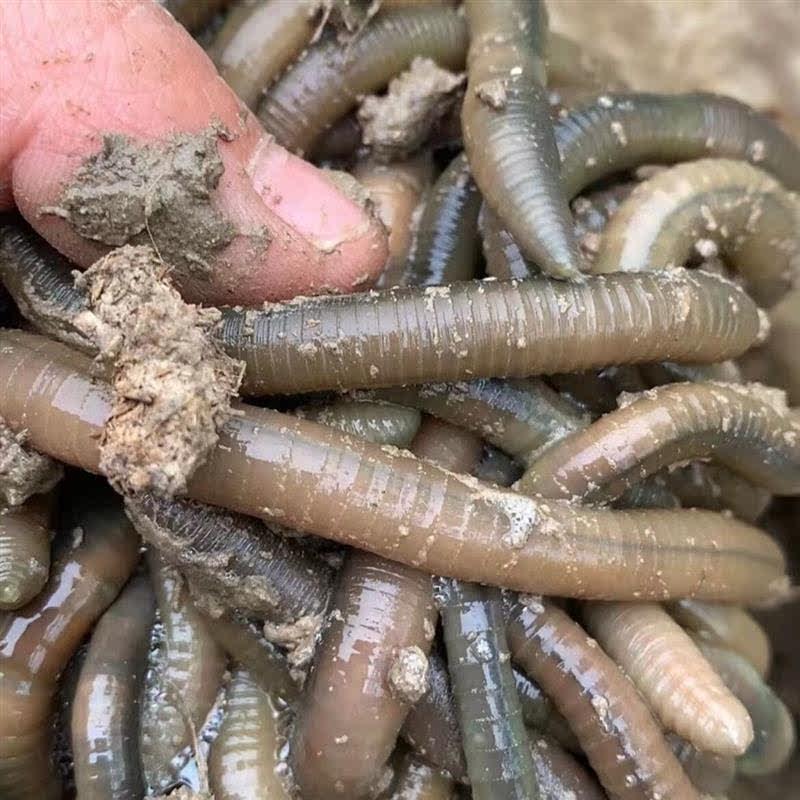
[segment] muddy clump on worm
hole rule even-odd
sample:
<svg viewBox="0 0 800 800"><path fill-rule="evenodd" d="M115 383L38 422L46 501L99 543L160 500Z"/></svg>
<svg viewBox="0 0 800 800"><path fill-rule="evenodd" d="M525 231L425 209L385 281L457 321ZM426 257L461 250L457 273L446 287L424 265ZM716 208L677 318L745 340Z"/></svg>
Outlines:
<svg viewBox="0 0 800 800"><path fill-rule="evenodd" d="M49 491L61 478L64 472L61 464L25 446L25 431L14 433L0 416L0 508L5 505L12 506L21 505L32 495Z"/></svg>

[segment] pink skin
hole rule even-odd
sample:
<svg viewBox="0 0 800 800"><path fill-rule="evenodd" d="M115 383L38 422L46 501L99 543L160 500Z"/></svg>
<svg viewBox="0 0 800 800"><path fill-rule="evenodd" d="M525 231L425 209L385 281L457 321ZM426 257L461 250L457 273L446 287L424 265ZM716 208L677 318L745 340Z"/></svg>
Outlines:
<svg viewBox="0 0 800 800"><path fill-rule="evenodd" d="M63 219L41 213L42 207L55 205L63 187L86 156L99 150L105 133L122 133L143 141L167 137L177 132L199 132L220 121L234 136L233 142L217 141L225 169L213 201L240 232L218 258L211 282L184 287L188 296L208 302L251 304L327 290L354 291L369 285L387 258L387 242L382 226L334 187L319 170L275 145L256 119L225 84L204 52L169 14L150 0L2 0L0 7L0 211L15 205L40 234L81 266L87 266L107 249L76 234Z"/></svg>

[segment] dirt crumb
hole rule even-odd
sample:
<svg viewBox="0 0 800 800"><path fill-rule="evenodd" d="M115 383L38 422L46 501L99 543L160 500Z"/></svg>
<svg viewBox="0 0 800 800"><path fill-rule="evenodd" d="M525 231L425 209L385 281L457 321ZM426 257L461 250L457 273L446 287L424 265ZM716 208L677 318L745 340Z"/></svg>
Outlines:
<svg viewBox="0 0 800 800"><path fill-rule="evenodd" d="M321 629L324 618L324 614L309 614L298 619L291 623L275 623L267 621L263 623L263 633L267 640L286 648L291 677L302 685L305 679L305 669L311 661L314 651L317 637Z"/></svg>
<svg viewBox="0 0 800 800"><path fill-rule="evenodd" d="M397 698L412 705L418 701L428 690L428 660L424 652L417 646L409 646L400 649L397 654L388 673L388 682L391 693Z"/></svg>
<svg viewBox="0 0 800 800"><path fill-rule="evenodd" d="M102 436L100 466L114 487L125 495L149 490L169 497L184 490L188 479L218 440L217 428L230 414L230 399L237 392L244 366L219 351L209 334L220 318L219 311L185 303L166 278L167 269L152 248L125 246L102 258L76 278L76 284L87 291L89 310L76 317L76 326L99 346L100 358L115 365L112 383L115 395L111 414Z"/></svg>
<svg viewBox="0 0 800 800"><path fill-rule="evenodd" d="M197 134L177 134L163 141L143 144L120 134L106 134L101 152L88 157L64 190L56 206L41 208L42 213L53 214L66 219L81 236L114 247L126 244L153 244L164 260L175 269L176 279L206 279L210 274L210 264L215 253L229 243L236 233L234 226L212 204L212 193L225 169L217 148L218 138L227 138L226 132L217 126Z"/></svg>
<svg viewBox="0 0 800 800"><path fill-rule="evenodd" d="M506 84L504 79L499 78L484 81L475 88L475 92L479 99L492 108L496 110L501 110L505 107L507 99Z"/></svg>
<svg viewBox="0 0 800 800"><path fill-rule="evenodd" d="M457 99L457 91L465 81L464 73L454 73L440 67L431 58L417 57L412 61L410 68L392 80L385 95L381 96L372 95L364 98L357 115L362 126L363 142L370 147L376 160L387 162L406 158L418 149L428 137L433 127L453 106Z"/></svg>
<svg viewBox="0 0 800 800"><path fill-rule="evenodd" d="M0 416L0 505L17 506L22 504L32 495L49 491L56 485L63 475L63 468L59 463L25 445L26 435L24 431L15 434L7 425L4 419Z"/></svg>

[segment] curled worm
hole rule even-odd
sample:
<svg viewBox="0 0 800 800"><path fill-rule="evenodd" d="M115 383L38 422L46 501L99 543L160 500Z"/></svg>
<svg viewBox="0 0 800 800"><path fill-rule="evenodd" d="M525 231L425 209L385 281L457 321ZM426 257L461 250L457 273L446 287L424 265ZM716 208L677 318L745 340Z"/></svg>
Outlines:
<svg viewBox="0 0 800 800"><path fill-rule="evenodd" d="M700 650L720 675L730 689L744 704L752 718L755 737L747 752L737 760L737 771L747 775L766 775L780 770L793 751L796 739L795 723L788 709L772 690L763 681L755 669L746 658L732 651L696 640Z"/></svg>
<svg viewBox="0 0 800 800"><path fill-rule="evenodd" d="M136 742L139 722L139 692L143 680L155 607L155 599L147 578L140 576L131 581L116 601L104 614L93 631L88 651L82 666L72 707L71 736L76 788L80 800L140 800L145 794Z"/></svg>
<svg viewBox="0 0 800 800"><path fill-rule="evenodd" d="M666 739L693 785L701 792L711 795L723 794L730 786L735 778L736 766L735 758L731 756L724 756L709 752L702 752L676 734L667 734Z"/></svg>
<svg viewBox="0 0 800 800"><path fill-rule="evenodd" d="M244 406L222 426L219 444L189 482L188 493L194 499L260 517L370 551L432 573L552 595L615 599L690 597L742 602L771 596L785 584L783 552L768 536L737 520L702 511L614 511L540 500L480 484L471 478L450 473L403 453L356 440L329 428L263 408ZM111 409L109 385L88 378L89 361L60 345L23 332L0 331L0 402L0 413L13 429L26 428L32 446L60 460L95 472L99 467L98 437Z"/></svg>
<svg viewBox="0 0 800 800"><path fill-rule="evenodd" d="M735 651L748 660L763 678L769 670L771 658L771 645L767 633L751 614L742 608L735 606L717 604L688 599L675 602L668 607L669 612L680 624L694 632L699 638L710 644Z"/></svg>
<svg viewBox="0 0 800 800"><path fill-rule="evenodd" d="M45 589L26 606L4 617L0 627L0 795L11 800L49 799L61 797L61 790L50 760L51 718L59 676L97 619L113 601L133 570L139 557L137 538L118 505L102 497L103 491L94 485L84 487L94 506L80 498L71 505L70 520L76 527L65 532L64 552L56 559Z"/></svg>
<svg viewBox="0 0 800 800"><path fill-rule="evenodd" d="M584 617L589 631L636 685L666 729L677 732L700 750L731 756L741 755L753 739L753 727L745 708L729 691L680 626L658 604L634 603L595 603L584 606Z"/></svg>
<svg viewBox="0 0 800 800"><path fill-rule="evenodd" d="M745 162L722 159L702 159L695 162L677 165L661 172L638 186L613 217L606 228L592 270L598 273L665 269L683 266L696 254L708 257L719 255L733 268L740 272L752 296L760 305L773 306L800 277L800 201L785 190L775 178Z"/></svg>
<svg viewBox="0 0 800 800"><path fill-rule="evenodd" d="M660 729L634 688L612 660L566 614L546 600L528 598L526 602L517 601L509 611L508 634L512 657L546 692L569 722L591 764L609 795L620 800L641 800L645 798L668 798L672 800L700 800L666 742Z"/></svg>
<svg viewBox="0 0 800 800"><path fill-rule="evenodd" d="M473 176L487 203L500 217L525 255L547 274L564 278L579 279L580 256L573 232L568 205L559 180L559 156L547 102L544 56L547 23L544 3L537 0L467 0L465 8L470 31L470 46L468 58L468 85L462 110L464 144Z"/></svg>
<svg viewBox="0 0 800 800"><path fill-rule="evenodd" d="M549 450L529 469L519 482L520 489L528 493L557 498L580 498L595 502L616 497L632 484L666 466L697 458L711 457L755 483L778 493L791 494L800 492L800 423L782 403L779 393L756 384L749 386L708 383L687 384L665 385L649 391L620 409L605 416L583 431L571 435Z"/></svg>
<svg viewBox="0 0 800 800"><path fill-rule="evenodd" d="M280 755L281 739L277 710L270 696L250 675L247 670L240 667L234 672L225 694L225 709L218 735L212 744L209 756L209 782L215 800L240 800L245 797L249 800L288 800L290 793L279 774L281 763Z"/></svg>
<svg viewBox="0 0 800 800"><path fill-rule="evenodd" d="M392 10L378 16L344 47L333 37L311 48L303 59L278 80L259 106L258 115L265 127L284 147L300 153L309 152L325 130L355 106L359 96L369 94L385 86L392 77L407 69L415 55L433 58L440 66L456 70L463 68L467 44L467 30L463 19L455 10L438 7Z"/></svg>
<svg viewBox="0 0 800 800"><path fill-rule="evenodd" d="M24 505L0 510L0 612L19 608L34 598L44 586L48 579L50 564L50 539L53 498L37 495L29 499Z"/></svg>
<svg viewBox="0 0 800 800"><path fill-rule="evenodd" d="M746 160L773 175L792 191L800 190L800 148L773 122L748 106L728 97L705 93L669 95L645 93L607 93L572 111L556 123L555 132L561 159L561 178L565 194L571 198L580 193L582 189L607 176L645 164L672 163L710 157Z"/></svg>

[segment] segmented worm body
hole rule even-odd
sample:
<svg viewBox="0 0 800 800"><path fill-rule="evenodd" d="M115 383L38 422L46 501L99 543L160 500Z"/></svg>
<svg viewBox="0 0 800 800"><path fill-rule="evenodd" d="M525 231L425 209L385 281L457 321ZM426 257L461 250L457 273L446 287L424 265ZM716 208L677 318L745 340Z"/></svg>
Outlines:
<svg viewBox="0 0 800 800"><path fill-rule="evenodd" d="M71 728L72 751L77 795L83 800L140 800L145 795L137 744L139 721L139 695L146 665L150 634L155 608L155 598L147 577L139 576L131 581L119 597L100 619L92 634L88 651L82 667L72 707Z"/></svg>
<svg viewBox="0 0 800 800"><path fill-rule="evenodd" d="M540 273L539 269L524 256L512 236L506 229L495 213L484 203L480 212L478 223L482 242L482 248L486 264L486 274L500 280L513 279L527 279Z"/></svg>
<svg viewBox="0 0 800 800"><path fill-rule="evenodd" d="M408 447L419 429L421 418L420 412L416 409L384 402L354 402L343 398L328 404L301 407L296 413L300 416L337 429L349 435L377 444L394 446L404 448Z"/></svg>
<svg viewBox="0 0 800 800"><path fill-rule="evenodd" d="M672 800L700 800L666 742L660 729L634 688L611 659L563 612L548 601L529 598L512 606L509 617L508 634L512 657L547 693L571 725L589 761L609 795L620 800L635 800L665 798Z"/></svg>

